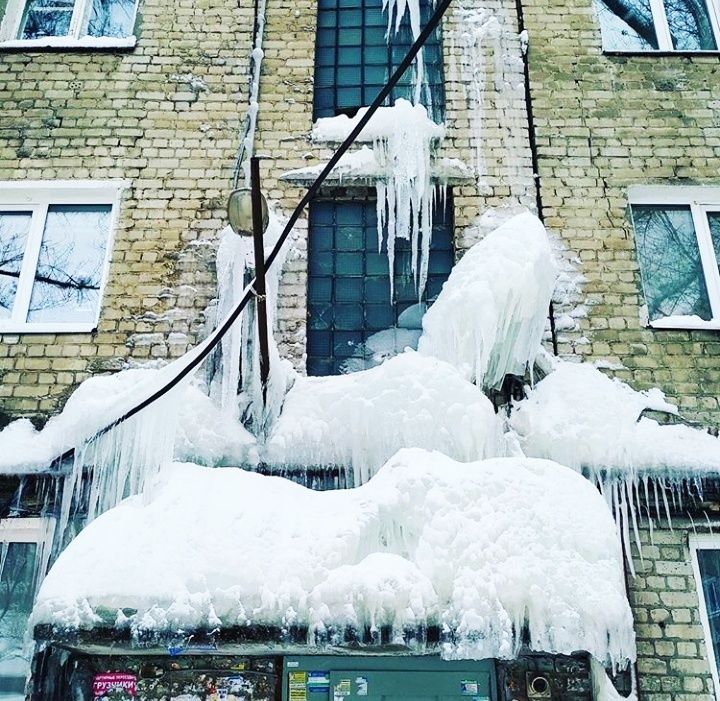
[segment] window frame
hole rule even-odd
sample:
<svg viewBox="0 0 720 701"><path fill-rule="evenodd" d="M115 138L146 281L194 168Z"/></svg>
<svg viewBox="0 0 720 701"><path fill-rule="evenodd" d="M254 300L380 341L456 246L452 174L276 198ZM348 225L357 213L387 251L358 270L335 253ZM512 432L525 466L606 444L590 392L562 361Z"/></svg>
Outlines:
<svg viewBox="0 0 720 701"><path fill-rule="evenodd" d="M106 48L131 48L136 45L137 39L134 33L137 20L139 0L134 0L134 8L132 20L133 33L126 37L93 37L86 34L92 8L92 0L73 0L73 10L67 35L53 36L44 37L40 39L29 39L17 38L25 8L29 0L8 0L4 15L0 24L0 48Z"/></svg>
<svg viewBox="0 0 720 701"><path fill-rule="evenodd" d="M698 555L698 550L720 550L720 535L706 533L704 534L689 534L689 545L693 572L699 603L700 618L704 634L707 657L714 684L716 698L720 699L720 676L718 672L718 662L713 645L710 625L700 571Z"/></svg>
<svg viewBox="0 0 720 701"><path fill-rule="evenodd" d="M34 565L35 577L33 584L33 600L36 599L41 584L47 572L55 532L56 522L55 518L47 516L37 516L33 517L14 517L0 518L0 543L7 543L33 544L37 546Z"/></svg>
<svg viewBox="0 0 720 701"><path fill-rule="evenodd" d="M636 205L673 206L689 206L693 222L708 299L713 316L711 320L699 322L688 317L677 316L674 322L667 317L647 322L647 326L656 329L708 330L720 330L720 271L714 251L707 214L715 212L720 213L720 187L702 186L659 186L631 186L628 191L631 223L635 237L635 226L631 208ZM639 266L641 278L644 274Z"/></svg>
<svg viewBox="0 0 720 701"><path fill-rule="evenodd" d="M32 215L11 314L8 319L0 319L0 333L85 333L94 331L98 325L109 268L123 190L129 185L126 181L106 181L102 182L86 181L8 181L0 183L0 213L7 211L31 211ZM47 215L48 206L63 205L107 205L111 207L109 226L98 295L98 304L92 323L64 322L28 322L27 317Z"/></svg>
<svg viewBox="0 0 720 701"><path fill-rule="evenodd" d="M597 9L595 11L600 28L603 53L620 55L629 54L635 55L658 54L715 54L720 53L720 0L705 0L717 48L713 49L674 49L671 32L663 0L649 0L653 23L658 44L658 49L626 49L606 48L602 24ZM603 0L593 0L598 3Z"/></svg>

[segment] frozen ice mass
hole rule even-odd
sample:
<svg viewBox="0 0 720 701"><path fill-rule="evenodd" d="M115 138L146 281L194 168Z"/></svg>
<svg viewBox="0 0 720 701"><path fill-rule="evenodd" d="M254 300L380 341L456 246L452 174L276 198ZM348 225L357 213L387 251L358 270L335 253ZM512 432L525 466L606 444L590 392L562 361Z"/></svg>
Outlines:
<svg viewBox="0 0 720 701"><path fill-rule="evenodd" d="M397 452L366 485L353 489L316 492L281 478L261 476L241 470L204 468L187 464L169 464L143 495L134 496L95 520L69 545L43 582L33 620L75 629L115 621L121 609L137 609L124 623L140 630L182 629L256 623L309 625L308 637L353 628L390 626L400 642L406 630L435 624L454 633L442 649L446 658L514 657L526 625L532 649L563 653L585 648L603 662L618 664L635 656L632 620L625 594L620 548L612 518L601 495L589 482L570 469L543 459L505 458L459 463L436 451L409 449Z"/></svg>

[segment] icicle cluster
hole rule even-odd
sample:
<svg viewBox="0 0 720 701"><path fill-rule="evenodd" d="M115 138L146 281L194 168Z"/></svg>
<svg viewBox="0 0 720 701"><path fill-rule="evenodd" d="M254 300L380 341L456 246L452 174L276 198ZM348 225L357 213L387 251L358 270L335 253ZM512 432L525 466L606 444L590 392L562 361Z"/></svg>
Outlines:
<svg viewBox="0 0 720 701"><path fill-rule="evenodd" d="M437 300L428 310L423 319L423 331L418 348L420 353L442 359L454 365L466 379L484 388L498 388L507 374L524 375L539 349L556 276L552 253L544 227L534 215L526 212L513 217L472 247L454 267Z"/></svg>
<svg viewBox="0 0 720 701"><path fill-rule="evenodd" d="M454 46L459 46L459 82L462 87L470 118L477 179L481 191L489 191L487 166L484 151L488 127L500 135L505 153L501 164L504 182L512 187L518 175L529 167L529 155L526 144L526 124L523 117L524 107L524 91L522 49L521 39L508 30L513 21L506 21L501 10L471 7L461 3L454 8L456 28L451 38ZM495 117L491 122L487 107L494 108ZM519 183L521 192L532 183Z"/></svg>
<svg viewBox="0 0 720 701"><path fill-rule="evenodd" d="M430 119L424 105L414 105L403 99L398 99L395 105L378 109L360 135L359 140L372 141L374 156L386 177L376 180L378 249L382 248L384 233L390 270L394 270L395 239L400 238L412 241L412 270L418 286L418 297L422 294L426 282L433 221L433 208L436 191L431 179L430 164L432 144L444 137L444 127L436 124ZM344 115L318 120L313 129L313 138L317 141L340 141L346 137L365 113L364 109L351 119Z"/></svg>

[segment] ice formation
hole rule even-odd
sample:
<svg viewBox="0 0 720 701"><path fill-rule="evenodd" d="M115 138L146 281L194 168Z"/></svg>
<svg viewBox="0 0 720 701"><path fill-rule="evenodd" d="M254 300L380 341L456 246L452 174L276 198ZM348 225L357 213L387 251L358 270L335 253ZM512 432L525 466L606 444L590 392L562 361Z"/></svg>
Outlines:
<svg viewBox="0 0 720 701"><path fill-rule="evenodd" d="M341 376L299 378L286 397L283 411L270 436L263 454L264 461L277 465L327 465L348 468L357 484L363 483L396 451L405 447L417 447L438 450L457 460L468 461L498 455L501 450L500 425L490 402L480 390L466 380L447 363L409 350L374 368Z"/></svg>
<svg viewBox="0 0 720 701"><path fill-rule="evenodd" d="M590 473L622 477L652 477L669 479L720 475L720 440L703 431L684 425L662 425L653 419L641 415L645 409L677 415L677 408L667 402L659 389L638 392L616 379L611 379L590 364L559 362L557 368L530 390L528 398L518 404L513 411L510 419L526 454L555 460L572 468Z"/></svg>
<svg viewBox="0 0 720 701"><path fill-rule="evenodd" d="M267 271L266 279L267 317L269 333L269 358L271 369L267 391L267 401L263 403L260 385L259 360L254 304L250 306L222 339L220 361L211 380L211 393L232 419L241 419L250 426L255 433L264 433L279 415L285 393L294 380L295 374L289 361L281 358L273 334L275 323L279 285L284 263L291 247L291 238L283 247L271 270ZM244 281L252 277L254 265L251 240L236 235L228 228L222 233L216 263L218 288L217 326L233 310L245 294ZM268 227L264 236L265 256L269 255L285 226L271 206L269 213Z"/></svg>
<svg viewBox="0 0 720 701"><path fill-rule="evenodd" d="M137 609L128 622L135 629L172 630L255 623L309 625L309 637L350 627L391 626L399 641L407 629L437 625L452 633L442 651L446 658L508 658L518 654L525 625L531 649L564 654L584 649L604 663L622 664L635 656L632 618L625 594L621 554L610 513L595 487L573 471L550 461L509 458L461 464L437 452L415 449L398 452L367 484L355 489L315 493L283 479L228 469L210 469L184 464L169 465L146 495L130 498L86 528L57 560L41 587L33 621L74 628L115 623L119 608Z"/></svg>
<svg viewBox="0 0 720 701"><path fill-rule="evenodd" d="M425 287L433 220L432 215L436 191L431 179L431 149L433 142L444 137L444 126L433 123L423 105L411 103L399 98L393 107L380 107L357 139L372 142L374 154L381 171L388 174L376 180L378 247L380 251L385 233L390 270L394 270L394 251L396 237L410 240L412 244L412 269L416 279L420 296ZM367 110L363 107L353 119L345 115L319 119L313 127L313 140L318 141L342 141L352 130ZM391 275L390 282L392 289L393 279Z"/></svg>
<svg viewBox="0 0 720 701"><path fill-rule="evenodd" d="M595 659L591 657L591 670L593 685L593 694L594 701L638 701L637 693L635 689L627 696L622 696L615 688L602 664Z"/></svg>
<svg viewBox="0 0 720 701"><path fill-rule="evenodd" d="M484 388L498 388L507 374L524 375L539 349L556 277L556 272L551 249L544 227L536 217L526 212L510 219L473 246L454 267L440 294L423 318L423 331L418 348L420 353L447 361L457 367L464 377Z"/></svg>
<svg viewBox="0 0 720 701"><path fill-rule="evenodd" d="M466 6L462 1L454 7L455 27L452 37L453 46L458 46L458 66L452 67L460 73L456 81L461 85L469 113L478 185L482 191L490 191L486 179L488 174L484 150L486 146L488 126L499 131L505 152L502 165L505 181L512 186L523 165L523 159L529 159L526 143L526 122L523 117L524 90L522 48L520 39L509 28L514 22L504 17L501 10ZM495 119L489 119L487 102L495 110Z"/></svg>

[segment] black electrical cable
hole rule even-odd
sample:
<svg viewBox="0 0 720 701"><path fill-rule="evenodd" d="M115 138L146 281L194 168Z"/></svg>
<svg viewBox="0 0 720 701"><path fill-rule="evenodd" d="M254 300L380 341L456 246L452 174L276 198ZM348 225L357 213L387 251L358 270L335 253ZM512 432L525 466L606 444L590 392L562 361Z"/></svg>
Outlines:
<svg viewBox="0 0 720 701"><path fill-rule="evenodd" d="M340 159L360 134L373 115L386 99L410 66L430 35L438 26L452 0L442 0L403 60L383 88L364 113L355 126L328 162L295 208L265 263L266 271L272 265L305 207L318 192L327 177ZM162 387L95 434L88 440L93 440L103 435L119 424L129 419L167 393L199 365L210 353L236 321L254 294L253 287L255 280L253 279L242 298L220 327L214 331L208 344L198 355ZM74 447L61 455L56 461L61 462L73 455Z"/></svg>

